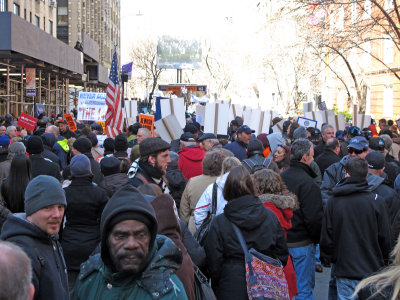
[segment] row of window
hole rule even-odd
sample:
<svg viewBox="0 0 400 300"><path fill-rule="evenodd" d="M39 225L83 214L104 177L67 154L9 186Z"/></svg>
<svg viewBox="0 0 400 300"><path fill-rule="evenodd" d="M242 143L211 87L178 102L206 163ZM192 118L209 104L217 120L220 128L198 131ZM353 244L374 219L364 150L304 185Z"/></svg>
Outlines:
<svg viewBox="0 0 400 300"><path fill-rule="evenodd" d="M48 25L45 17L43 17L43 30L46 31L46 25L47 27L47 32L52 35L53 35L53 22L52 20L48 20ZM35 15L32 23L32 12L29 12L29 22L40 28L40 17L36 15ZM18 16L21 16L20 7L20 5L16 3L13 3L13 13ZM28 10L24 9L24 19L27 20L27 11Z"/></svg>

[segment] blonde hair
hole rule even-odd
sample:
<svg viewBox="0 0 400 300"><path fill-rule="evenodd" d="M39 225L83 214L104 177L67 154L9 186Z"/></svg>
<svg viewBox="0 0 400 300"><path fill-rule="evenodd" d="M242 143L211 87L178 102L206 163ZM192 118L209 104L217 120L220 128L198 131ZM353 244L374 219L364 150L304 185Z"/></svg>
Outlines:
<svg viewBox="0 0 400 300"><path fill-rule="evenodd" d="M379 273L375 275L369 277L361 281L357 286L354 292L353 297L358 294L360 290L369 285L373 286L377 289L374 294L380 294L384 288L388 287L393 285L393 294L390 299L392 300L396 300L400 293L400 238L397 243L391 254L391 255L394 260L392 265L386 268Z"/></svg>

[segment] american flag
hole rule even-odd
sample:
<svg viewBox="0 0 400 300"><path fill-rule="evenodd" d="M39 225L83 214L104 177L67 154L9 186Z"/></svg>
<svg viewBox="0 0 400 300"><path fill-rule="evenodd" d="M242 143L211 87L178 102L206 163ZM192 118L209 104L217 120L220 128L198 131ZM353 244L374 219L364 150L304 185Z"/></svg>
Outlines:
<svg viewBox="0 0 400 300"><path fill-rule="evenodd" d="M114 53L110 73L106 97L107 110L105 124L106 133L108 137L114 137L123 132L123 124L124 118L122 110L120 92L120 88L118 76L118 69L117 56L115 51Z"/></svg>

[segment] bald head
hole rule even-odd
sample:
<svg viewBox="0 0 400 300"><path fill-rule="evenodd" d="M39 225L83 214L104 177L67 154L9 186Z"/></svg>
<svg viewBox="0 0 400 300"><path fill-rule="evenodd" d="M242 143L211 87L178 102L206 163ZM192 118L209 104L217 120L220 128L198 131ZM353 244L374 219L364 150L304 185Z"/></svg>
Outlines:
<svg viewBox="0 0 400 300"><path fill-rule="evenodd" d="M60 132L59 133L59 129L58 127L54 125L51 125L47 127L45 131L47 133L51 133L55 135L55 137L58 137Z"/></svg>

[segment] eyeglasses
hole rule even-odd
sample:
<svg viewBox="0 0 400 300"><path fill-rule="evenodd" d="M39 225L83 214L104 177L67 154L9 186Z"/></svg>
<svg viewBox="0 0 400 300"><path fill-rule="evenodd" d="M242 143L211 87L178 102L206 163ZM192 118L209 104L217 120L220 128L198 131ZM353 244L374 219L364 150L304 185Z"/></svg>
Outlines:
<svg viewBox="0 0 400 300"><path fill-rule="evenodd" d="M365 149L357 150L359 149L349 148L348 149L348 153L353 154L354 152L357 156L358 155L366 151Z"/></svg>

